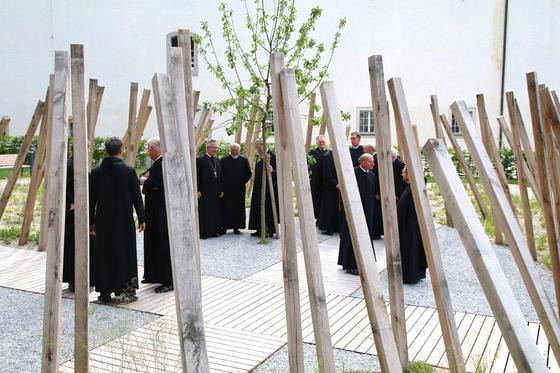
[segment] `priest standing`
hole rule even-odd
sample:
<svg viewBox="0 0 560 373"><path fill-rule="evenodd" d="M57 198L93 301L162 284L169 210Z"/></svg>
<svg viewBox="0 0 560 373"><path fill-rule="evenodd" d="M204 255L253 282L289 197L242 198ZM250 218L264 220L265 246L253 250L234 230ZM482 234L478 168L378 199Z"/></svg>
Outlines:
<svg viewBox="0 0 560 373"><path fill-rule="evenodd" d="M317 223L319 229L324 231L325 234L332 235L339 230L340 200L339 190L337 188L338 182L334 160L332 151L326 151L321 163L321 175L322 183L320 209Z"/></svg>
<svg viewBox="0 0 560 373"><path fill-rule="evenodd" d="M308 156L309 160L313 159L312 163L309 167L309 173L313 205L315 218L318 219L320 211L322 188L322 177L321 168L322 160L326 153L325 144L326 146L326 140L324 135L319 135L316 139L316 148L309 151Z"/></svg>
<svg viewBox="0 0 560 373"><path fill-rule="evenodd" d="M350 134L350 139L351 143L350 152L354 168L355 167L359 166L359 162L358 160L360 156L364 153L364 149L362 145L360 145L361 137L360 133L356 131L355 131Z"/></svg>
<svg viewBox="0 0 560 373"><path fill-rule="evenodd" d="M359 157L359 166L354 168L357 184L359 190L362 207L365 215L366 223L371 242L373 234L374 200L376 180L376 176L371 170L373 167L373 158L370 154L366 153ZM347 272L355 275L359 275L347 220L344 211L341 214L341 228L339 250L338 263Z"/></svg>
<svg viewBox="0 0 560 373"><path fill-rule="evenodd" d="M145 214L137 176L134 168L126 165L122 160L122 140L117 137L111 137L105 143L105 149L108 156L92 171L90 179L90 233L96 236L95 242L96 262L95 270L96 290L101 293L98 299L105 304L111 302L111 292L118 296L123 295L125 300L132 301L136 300L135 291L138 287L138 281L135 225L133 217L133 206L137 215L140 233L145 229Z"/></svg>
<svg viewBox="0 0 560 373"><path fill-rule="evenodd" d="M276 204L276 211L278 211L278 195L276 171L276 159L274 153L269 150L265 152L265 145L260 141L257 145L257 149L260 159L255 166L255 174L251 200L251 204L249 220L249 229L257 230L250 236L260 236L261 224L261 196L263 173L263 158L267 157L269 162L268 167L272 180L273 188ZM267 182L265 178L265 215L266 235L271 238L276 231L274 221L273 212L268 180Z"/></svg>
<svg viewBox="0 0 560 373"><path fill-rule="evenodd" d="M199 220L200 238L204 239L217 236L221 233L221 228L222 222L220 200L223 196L222 177L221 167L219 158L216 156L218 147L216 140L209 140L206 146L206 154L196 159L198 195L198 204Z"/></svg>
<svg viewBox="0 0 560 373"><path fill-rule="evenodd" d="M154 289L156 293L161 293L168 292L173 290L173 281L168 231L162 165L162 153L159 137L148 139L147 146L148 155L153 162L151 167L140 177L140 183L142 186L142 192L145 196L146 228L144 232L144 278L143 283L157 283L162 284Z"/></svg>
<svg viewBox="0 0 560 373"><path fill-rule="evenodd" d="M244 229L246 226L246 211L245 206L246 184L250 179L252 175L248 159L240 155L240 145L236 143L230 144L230 154L221 160L222 177L227 186L224 190L222 201L222 225L223 233L229 229L233 229L234 234L240 234L239 229Z"/></svg>

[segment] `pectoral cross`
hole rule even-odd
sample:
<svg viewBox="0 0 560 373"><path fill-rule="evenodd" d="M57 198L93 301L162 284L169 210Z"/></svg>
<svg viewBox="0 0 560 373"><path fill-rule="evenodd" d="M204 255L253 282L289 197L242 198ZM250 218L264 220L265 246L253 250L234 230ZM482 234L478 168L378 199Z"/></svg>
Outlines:
<svg viewBox="0 0 560 373"><path fill-rule="evenodd" d="M212 172L214 173L215 178L217 178L217 171Z"/></svg>

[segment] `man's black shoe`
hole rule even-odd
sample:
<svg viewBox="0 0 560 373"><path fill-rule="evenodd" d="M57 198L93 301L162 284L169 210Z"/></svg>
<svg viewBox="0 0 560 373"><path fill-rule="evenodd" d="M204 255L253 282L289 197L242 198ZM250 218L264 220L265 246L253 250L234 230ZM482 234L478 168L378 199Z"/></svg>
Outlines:
<svg viewBox="0 0 560 373"><path fill-rule="evenodd" d="M111 303L112 300L110 295L102 294L99 297L98 295L98 299L101 303L106 304Z"/></svg>
<svg viewBox="0 0 560 373"><path fill-rule="evenodd" d="M233 233L237 235L241 234L242 233L238 230L240 229L234 228Z"/></svg>
<svg viewBox="0 0 560 373"><path fill-rule="evenodd" d="M209 237L205 235L201 235L200 238L201 239L206 239Z"/></svg>
<svg viewBox="0 0 560 373"><path fill-rule="evenodd" d="M174 290L173 286L161 285L155 288L155 290L156 293L164 293L169 292Z"/></svg>
<svg viewBox="0 0 560 373"><path fill-rule="evenodd" d="M254 237L256 237L260 236L260 232L259 231L249 234Z"/></svg>
<svg viewBox="0 0 560 373"><path fill-rule="evenodd" d="M68 289L70 292L74 292L75 291L75 287L74 283L69 283Z"/></svg>

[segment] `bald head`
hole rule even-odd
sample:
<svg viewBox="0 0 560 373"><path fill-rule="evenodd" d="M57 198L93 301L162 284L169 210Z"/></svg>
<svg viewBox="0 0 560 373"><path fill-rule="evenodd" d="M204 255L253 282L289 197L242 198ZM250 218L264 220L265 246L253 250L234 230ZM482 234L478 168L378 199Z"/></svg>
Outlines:
<svg viewBox="0 0 560 373"><path fill-rule="evenodd" d="M363 153L358 159L358 161L361 167L365 170L369 170L373 169L374 163L373 157L371 154L367 153Z"/></svg>

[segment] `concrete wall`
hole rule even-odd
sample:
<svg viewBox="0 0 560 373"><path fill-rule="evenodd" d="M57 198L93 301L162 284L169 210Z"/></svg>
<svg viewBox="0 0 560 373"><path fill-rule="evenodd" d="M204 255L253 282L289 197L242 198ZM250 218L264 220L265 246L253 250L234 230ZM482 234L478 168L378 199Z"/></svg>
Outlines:
<svg viewBox="0 0 560 373"><path fill-rule="evenodd" d="M358 107L371 106L367 60L368 55L380 54L384 56L386 78L397 76L402 78L412 118L418 125L421 142L434 134L429 105L429 94L438 94L441 110L448 113L448 107L454 100L461 99L474 106L476 93L485 93L490 118L499 114L504 10L504 0L383 0L316 1L298 0L298 18L304 18L311 6L318 3L325 10L317 31L318 39L329 41L340 16L347 16L348 23L330 69L330 79L335 81L342 109L352 114L351 125L356 128ZM25 131L37 100L44 96L49 74L53 69L54 50L68 49L70 43L85 43L86 77L96 78L106 87L97 130L98 135L123 135L126 128L130 81L138 81L140 88L151 88L151 78L155 72L165 71L165 35L181 27L199 31L200 20L208 20L215 35L219 35L218 1L141 0L133 1L98 0L94 1L66 0L2 0L3 26L0 35L0 114L12 116L11 134L20 134ZM506 64L506 90L514 89L521 102L522 110L528 114L525 75L529 71L538 71L540 79L553 88L560 88L560 44L557 37L560 33L560 2L553 0L519 0L510 2ZM215 100L226 96L202 63L194 87L202 91L202 100ZM146 130L146 136L158 135L154 112ZM230 4L242 13L243 2L231 0ZM225 132L215 134L225 137Z"/></svg>

